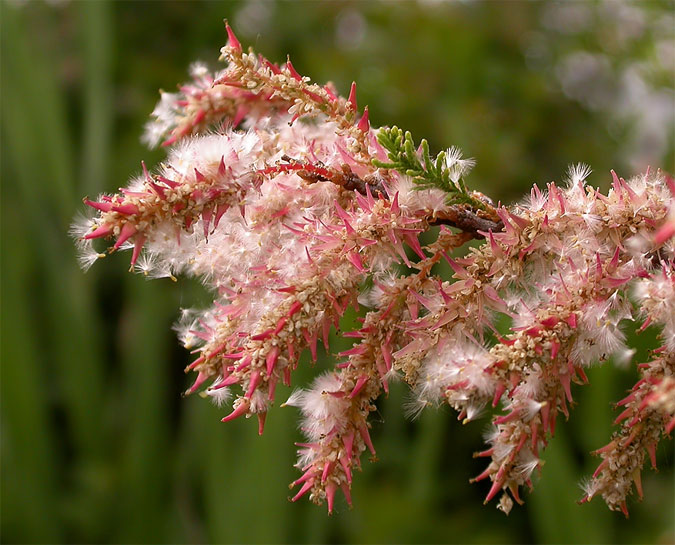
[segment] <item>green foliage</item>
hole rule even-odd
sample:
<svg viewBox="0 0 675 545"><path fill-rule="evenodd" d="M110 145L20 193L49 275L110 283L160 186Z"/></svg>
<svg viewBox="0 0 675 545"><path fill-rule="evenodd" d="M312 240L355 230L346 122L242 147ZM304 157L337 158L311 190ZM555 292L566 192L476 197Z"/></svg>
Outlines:
<svg viewBox="0 0 675 545"><path fill-rule="evenodd" d="M434 188L440 189L446 193L448 204L465 204L476 209L485 209L485 205L470 194L463 180L462 162L455 147L449 150L450 157L446 151L439 152L435 159L431 159L427 139L422 140L418 152L411 135L409 131L404 132L396 126L389 128L382 128L379 132L377 138L381 146L388 152L389 164L375 159L372 163L379 168L392 169L411 177L419 190Z"/></svg>

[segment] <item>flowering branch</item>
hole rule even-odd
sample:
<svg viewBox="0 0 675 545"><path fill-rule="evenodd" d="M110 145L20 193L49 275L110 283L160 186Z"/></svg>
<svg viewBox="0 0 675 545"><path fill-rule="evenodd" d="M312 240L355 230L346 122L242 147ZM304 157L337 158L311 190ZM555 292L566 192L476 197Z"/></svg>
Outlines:
<svg viewBox="0 0 675 545"><path fill-rule="evenodd" d="M598 454L603 458L582 501L601 494L610 508L627 513L626 499L634 484L641 497L640 472L645 458L675 426L675 182L663 173L648 171L626 182L612 171L612 189L605 195L585 183L591 170L581 164L571 168L563 186L551 182L544 191L535 186L523 204L495 207L488 197L467 188L464 178L474 163L453 147L432 159L426 140L417 149L410 134L395 128L372 128L366 110L359 116L354 84L347 99L297 73L289 60L281 67L250 51L246 54L228 25L228 45L221 50L228 68L212 76L200 67L192 70L194 83L181 88L182 96L163 95L145 138L171 146L166 161L153 172L146 170L117 194L84 200L96 216L72 226L85 268L105 254L93 246L100 240L111 240L109 251L131 249L131 268L151 277L199 276L215 295L211 309L184 312L177 328L182 343L198 355L186 370L198 373L188 393L202 391L220 405L234 400L224 421L255 416L262 434L266 415L276 401L276 384L291 385L303 351L316 360L319 340L329 352L329 337L350 305L361 315L359 329L343 334L357 342L338 356L342 361L306 389L297 389L283 405L298 407L307 441L299 445L295 501L305 495L333 510L340 489L350 505L353 474L366 450L376 457L368 417L391 380L402 377L415 394L408 411L414 416L429 405L449 404L465 422L477 419L486 408L495 409L488 449L476 455L490 460L475 481L490 480L486 502L501 494L498 507L506 512L522 500L520 486L532 487L531 474L543 464L540 455L554 434L558 415L568 418L576 387L587 382L584 369L611 356L631 360L621 322L644 318L643 327L659 326L661 345L653 348L650 362L638 366L641 378L621 405L621 428ZM419 236L440 224L435 241L423 247ZM437 274L434 266L444 259L453 271L450 279ZM458 256L453 253L473 237L483 242ZM508 332L496 330L500 317L509 323ZM313 116L310 123L295 123L303 115Z"/></svg>

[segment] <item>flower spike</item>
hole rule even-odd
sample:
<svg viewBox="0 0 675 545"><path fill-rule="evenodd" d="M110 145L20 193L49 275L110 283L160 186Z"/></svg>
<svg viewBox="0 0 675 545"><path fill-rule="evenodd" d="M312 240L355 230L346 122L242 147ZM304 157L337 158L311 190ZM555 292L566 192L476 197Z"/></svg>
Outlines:
<svg viewBox="0 0 675 545"><path fill-rule="evenodd" d="M656 169L627 180L610 171L611 190L604 194L586 184L591 170L582 164L570 167L563 184L549 183L545 192L535 186L522 204L503 206L467 186L466 178L474 163L453 146L432 157L426 139L416 144L411 134L396 127L372 127L367 106L359 116L355 82L345 99L330 84L318 85L298 73L289 58L282 67L243 47L226 20L227 45L220 50L227 67L215 74L197 63L177 93L163 93L146 128L145 142L169 146L164 163L148 168L117 193L83 200L93 216L72 226L84 269L108 252L131 250L131 270L152 278L197 277L214 293L211 309L182 311L176 328L180 340L193 356L185 371L197 374L187 393L200 392L219 406L231 404L223 422L256 415L258 434L262 434L280 382L292 386L298 366L322 360L336 334L353 341L310 385L299 385L282 405L297 408L306 442L297 443L299 476L292 502L305 496L334 513L338 487L352 507L351 485L366 451L376 460L370 416L393 380L404 380L413 392L406 412L414 418L427 407L448 404L465 424L482 417L487 406L495 409L487 447L474 456L486 459L486 468L471 482L482 482L486 503L499 496L498 508L505 512L522 502L520 487L532 488L532 474L542 468L541 454L553 437L558 416L570 417L579 388L588 382L585 370L610 358L629 366L635 354L622 327L630 320L654 329L657 337L647 361L635 362L639 380L618 404L614 433L608 443L594 452L600 462L584 489L582 504L600 495L611 509L628 515L628 497L643 495L641 472L647 459L655 467L658 441L671 439L675 418L675 181ZM359 322L354 331L340 331L351 306ZM478 241L467 251L456 251L472 238ZM312 123L294 122L311 116Z"/></svg>

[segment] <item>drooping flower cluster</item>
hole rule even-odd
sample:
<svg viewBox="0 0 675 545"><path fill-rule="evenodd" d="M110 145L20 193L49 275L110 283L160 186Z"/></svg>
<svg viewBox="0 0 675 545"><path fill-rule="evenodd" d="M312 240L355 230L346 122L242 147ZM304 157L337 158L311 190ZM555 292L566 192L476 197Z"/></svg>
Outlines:
<svg viewBox="0 0 675 545"><path fill-rule="evenodd" d="M299 408L307 442L300 445L296 500L304 495L333 511L336 491L341 488L349 503L353 475L365 450L375 454L367 417L392 378L403 377L416 395L409 411L414 414L431 404L448 403L466 420L476 419L486 407L501 407L502 413L494 417L489 448L478 455L490 458L486 470L474 480L491 479L487 501L503 491L498 507L508 512L541 463L540 454L554 433L558 412L568 416L573 384L586 382L585 367L613 356L631 360L620 322L639 319L663 329L651 362L640 365L641 379L623 402L622 427L609 444L598 451L603 460L586 489L586 500L600 493L611 508L624 510L634 481L641 495L639 476L646 452L652 455L659 439L675 427L675 183L661 172L648 172L626 181L612 173L613 185L607 196L584 183L591 171L582 165L571 168L564 186L533 187L530 199L511 207L495 207L485 195L467 189L463 179L473 164L453 148L431 159L425 140L418 148L399 128L371 129L366 109L358 113L355 84L346 100L331 87L313 84L296 72L290 61L280 67L253 52L245 53L228 25L229 42L222 52L228 68L212 76L200 65L192 70L193 82L181 87L179 96L164 94L147 128L146 141L171 145L167 160L153 172L146 170L118 194L84 200L98 215L74 226L85 268L102 255L93 247L97 239L113 239L111 250L131 249L131 268L151 277L197 276L215 292L215 302L208 311L185 311L177 327L182 343L198 355L187 368L197 374L190 393L202 390L220 406L235 397L224 421L256 415L261 434L279 382L290 385L303 352L316 359L319 339L329 351L329 335L350 305L362 314L360 329L342 334L356 342L340 355L334 370L318 377L308 389L297 389L284 404ZM472 237L484 242L461 257L450 256ZM439 277L433 267L443 260L454 270L452 278ZM423 246L420 235L440 225L435 241ZM511 323L509 331L497 330L504 317Z"/></svg>

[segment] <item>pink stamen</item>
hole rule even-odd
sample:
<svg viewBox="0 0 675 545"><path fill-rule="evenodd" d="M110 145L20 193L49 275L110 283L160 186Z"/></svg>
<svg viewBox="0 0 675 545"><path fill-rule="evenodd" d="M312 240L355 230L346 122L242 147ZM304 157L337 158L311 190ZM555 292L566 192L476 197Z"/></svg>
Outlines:
<svg viewBox="0 0 675 545"><path fill-rule="evenodd" d="M346 460L350 463L352 456L352 451L354 439L354 433L350 433L342 436L344 447L344 451L346 455Z"/></svg>
<svg viewBox="0 0 675 545"><path fill-rule="evenodd" d="M360 434L364 442L373 456L377 456L371 439L367 428L367 424L363 423L359 429Z"/></svg>
<svg viewBox="0 0 675 545"><path fill-rule="evenodd" d="M350 485L352 481L352 477L351 470L349 465L349 461L343 456L342 455L339 459L341 465L345 474L345 478Z"/></svg>
<svg viewBox="0 0 675 545"><path fill-rule="evenodd" d="M554 360L557 356L559 352L560 346L560 344L554 339L552 340L551 341L551 359Z"/></svg>
<svg viewBox="0 0 675 545"><path fill-rule="evenodd" d="M486 478L491 475L492 471L490 467L488 467L482 472L477 476L471 479L470 480L471 483L478 482L485 479Z"/></svg>
<svg viewBox="0 0 675 545"><path fill-rule="evenodd" d="M484 501L484 503L487 503L493 499L500 490L501 489L503 484L501 481L497 480L495 481L494 481L491 488Z"/></svg>
<svg viewBox="0 0 675 545"><path fill-rule="evenodd" d="M120 234L118 238L113 247L116 250L125 242L137 232L136 228L133 224L129 223L125 223L122 227Z"/></svg>
<svg viewBox="0 0 675 545"><path fill-rule="evenodd" d="M274 401L275 395L276 386L278 381L278 376L274 375L269 378L268 383L268 400L270 401Z"/></svg>
<svg viewBox="0 0 675 545"><path fill-rule="evenodd" d="M647 450L649 455L651 464L653 469L655 470L657 469L656 456L656 443L651 443L646 446L646 450Z"/></svg>
<svg viewBox="0 0 675 545"><path fill-rule="evenodd" d="M385 343L381 345L381 350L382 354L386 367L387 371L390 371L392 367L392 354L388 342L388 338Z"/></svg>
<svg viewBox="0 0 675 545"><path fill-rule="evenodd" d="M571 391L571 375L568 373L561 373L559 376L561 384L562 384L565 392L566 397L569 402L573 402Z"/></svg>
<svg viewBox="0 0 675 545"><path fill-rule="evenodd" d="M315 471L310 468L299 478L291 483L290 487L292 488L297 486L300 484L305 482L314 477ZM310 448L314 445L308 444L304 444L296 443L296 446L301 446Z"/></svg>
<svg viewBox="0 0 675 545"><path fill-rule="evenodd" d="M302 81L302 77L300 75L295 69L292 63L291 62L290 57L287 57L286 67L290 74L294 79L298 81Z"/></svg>
<svg viewBox="0 0 675 545"><path fill-rule="evenodd" d="M492 402L492 407L496 407L498 403L506 389L506 385L502 382L498 382L496 387L494 396Z"/></svg>
<svg viewBox="0 0 675 545"><path fill-rule="evenodd" d="M248 389L245 395L245 399L250 399L257 388L261 382L262 378L261 377L261 373L257 370L252 372L250 377Z"/></svg>
<svg viewBox="0 0 675 545"><path fill-rule="evenodd" d="M495 425L499 425L504 424L517 418L520 412L518 409L515 409L506 415L505 415L495 418L494 423Z"/></svg>
<svg viewBox="0 0 675 545"><path fill-rule="evenodd" d="M356 268L359 273L364 273L365 269L358 253L356 252L350 252L347 254L347 258L352 265Z"/></svg>
<svg viewBox="0 0 675 545"><path fill-rule="evenodd" d="M207 356L203 355L196 360L186 367L185 372L192 370L200 364L204 362L206 359L206 357Z"/></svg>
<svg viewBox="0 0 675 545"><path fill-rule="evenodd" d="M314 485L314 480L313 478L304 483L299 492L290 500L293 502L295 502L311 490Z"/></svg>
<svg viewBox="0 0 675 545"><path fill-rule="evenodd" d="M614 421L614 425L618 424L618 423L627 418L632 414L633 409L629 407L629 408L625 409Z"/></svg>
<svg viewBox="0 0 675 545"><path fill-rule="evenodd" d="M513 498L519 505L523 505L524 501L520 498L519 494L519 490L517 485L510 485L509 487L509 491L510 491Z"/></svg>
<svg viewBox="0 0 675 545"><path fill-rule="evenodd" d="M608 459L604 459L599 465L596 469L593 474L593 478L597 478L604 469L609 466L609 461Z"/></svg>
<svg viewBox="0 0 675 545"><path fill-rule="evenodd" d="M329 462L327 461L324 465L324 466L321 478L321 483L323 484L325 483L335 464L334 462Z"/></svg>
<svg viewBox="0 0 675 545"><path fill-rule="evenodd" d="M112 207L112 203L108 202L102 202L92 201L88 199L84 199L83 203L102 212L106 212L110 211Z"/></svg>
<svg viewBox="0 0 675 545"><path fill-rule="evenodd" d="M343 493L348 504L350 508L353 506L350 491L349 484L345 483L342 483L341 486Z"/></svg>
<svg viewBox="0 0 675 545"><path fill-rule="evenodd" d="M268 377L271 377L273 371L279 355L280 351L279 346L274 346L266 356L266 369Z"/></svg>
<svg viewBox="0 0 675 545"><path fill-rule="evenodd" d="M302 309L302 305L299 301L295 301L291 306L288 312L288 316L290 317Z"/></svg>
<svg viewBox="0 0 675 545"><path fill-rule="evenodd" d="M247 413L249 406L249 401L245 399L229 414L220 420L223 422L228 422L237 418Z"/></svg>
<svg viewBox="0 0 675 545"><path fill-rule="evenodd" d="M363 132L368 132L370 129L369 116L368 107L366 106L364 110L364 112L357 126L358 129Z"/></svg>
<svg viewBox="0 0 675 545"><path fill-rule="evenodd" d="M369 375L361 375L357 380L356 384L351 392L348 397L352 399L357 396L369 380Z"/></svg>
<svg viewBox="0 0 675 545"><path fill-rule="evenodd" d="M575 313L571 313L566 319L567 324L571 327L571 328L576 329L577 325L577 316Z"/></svg>
<svg viewBox="0 0 675 545"><path fill-rule="evenodd" d="M359 108L357 107L356 92L356 82L352 82L348 99L348 104L350 108L351 109L355 111Z"/></svg>
<svg viewBox="0 0 675 545"><path fill-rule="evenodd" d="M186 393L188 395L189 395L195 392L207 379L210 375L208 373L204 372L199 372L197 377L194 383Z"/></svg>
<svg viewBox="0 0 675 545"><path fill-rule="evenodd" d="M261 340L265 340L272 336L274 333L274 329L270 328L259 334L251 336L251 339L257 341Z"/></svg>
<svg viewBox="0 0 675 545"><path fill-rule="evenodd" d="M141 235L136 238L132 254L131 263L132 268L136 264L146 240L146 237Z"/></svg>
<svg viewBox="0 0 675 545"><path fill-rule="evenodd" d="M228 22L225 21L226 30L228 35L228 45L240 53L242 50L241 44L232 30Z"/></svg>
<svg viewBox="0 0 675 545"><path fill-rule="evenodd" d="M240 382L241 378L235 375L236 374L231 374L223 379L214 389L218 389L236 384Z"/></svg>
<svg viewBox="0 0 675 545"><path fill-rule="evenodd" d="M98 238L107 237L113 233L113 229L112 225L108 224L102 224L93 231L86 234L83 238L87 240Z"/></svg>
<svg viewBox="0 0 675 545"><path fill-rule="evenodd" d="M541 324L547 328L551 328L555 326L559 321L559 319L555 316L550 316L540 321Z"/></svg>
<svg viewBox="0 0 675 545"><path fill-rule="evenodd" d="M312 361L317 362L317 346L318 336L316 332L310 333L306 328L302 330L303 337L309 346L312 358Z"/></svg>
<svg viewBox="0 0 675 545"><path fill-rule="evenodd" d="M665 224L658 230L654 236L654 242L657 244L662 244L674 236L675 236L675 221L670 221Z"/></svg>
<svg viewBox="0 0 675 545"><path fill-rule="evenodd" d="M325 488L328 510L329 515L333 513L334 501L336 491L336 487L335 483L331 481L331 482L327 483Z"/></svg>

